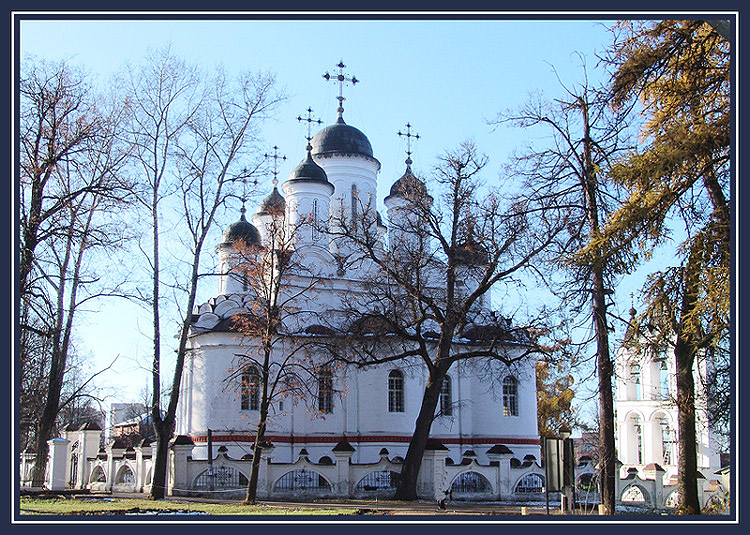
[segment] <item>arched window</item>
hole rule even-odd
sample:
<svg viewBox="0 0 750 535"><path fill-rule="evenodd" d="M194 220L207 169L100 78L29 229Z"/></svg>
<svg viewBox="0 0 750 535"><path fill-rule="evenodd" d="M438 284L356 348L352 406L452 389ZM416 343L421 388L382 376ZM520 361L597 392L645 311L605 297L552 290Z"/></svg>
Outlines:
<svg viewBox="0 0 750 535"><path fill-rule="evenodd" d="M631 382L634 386L634 400L641 400L641 372L640 365L636 364L632 364L630 368L630 372Z"/></svg>
<svg viewBox="0 0 750 535"><path fill-rule="evenodd" d="M440 413L443 415L452 415L452 389L451 380L450 376L446 375L443 379L441 387L440 396Z"/></svg>
<svg viewBox="0 0 750 535"><path fill-rule="evenodd" d="M629 419L631 428L631 439L630 444L633 449L633 454L630 463L637 464L643 464L643 447L642 426L642 422L640 416L636 414L632 414Z"/></svg>
<svg viewBox="0 0 750 535"><path fill-rule="evenodd" d="M514 377L509 375L504 378L503 383L503 416L518 416L518 390L517 381Z"/></svg>
<svg viewBox="0 0 750 535"><path fill-rule="evenodd" d="M333 412L333 378L332 373L329 369L323 368L318 373L318 409L320 413L328 414Z"/></svg>
<svg viewBox="0 0 750 535"><path fill-rule="evenodd" d="M404 381L402 372L398 370L393 370L389 373L388 382L388 408L389 412L404 412Z"/></svg>
<svg viewBox="0 0 750 535"><path fill-rule="evenodd" d="M256 367L250 367L245 370L241 377L241 410L259 410L260 375Z"/></svg>

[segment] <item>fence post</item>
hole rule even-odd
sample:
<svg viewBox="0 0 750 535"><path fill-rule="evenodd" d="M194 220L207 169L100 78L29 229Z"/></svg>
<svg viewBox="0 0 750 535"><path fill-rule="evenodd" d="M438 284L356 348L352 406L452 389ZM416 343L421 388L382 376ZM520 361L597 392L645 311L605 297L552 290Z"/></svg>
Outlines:
<svg viewBox="0 0 750 535"><path fill-rule="evenodd" d="M48 480L45 482L50 490L63 490L66 488L67 474L67 448L69 440L62 438L55 438L48 441L49 449L49 458L48 463L49 467Z"/></svg>
<svg viewBox="0 0 750 535"><path fill-rule="evenodd" d="M357 482L351 482L351 465L350 460L355 450L355 448L345 439L337 443L332 450L335 456L337 480L336 485L336 493L339 498L350 498L354 487Z"/></svg>

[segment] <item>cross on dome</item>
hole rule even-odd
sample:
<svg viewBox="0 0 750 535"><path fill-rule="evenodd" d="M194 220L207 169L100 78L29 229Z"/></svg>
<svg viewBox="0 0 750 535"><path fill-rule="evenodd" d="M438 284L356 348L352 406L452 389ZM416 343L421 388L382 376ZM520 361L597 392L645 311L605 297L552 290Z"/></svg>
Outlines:
<svg viewBox="0 0 750 535"><path fill-rule="evenodd" d="M242 205L240 211L242 217L244 217L246 210L245 206L247 198L247 180L251 175L247 168L243 168L241 174L237 176L237 180L241 178L242 182L242 195L240 198ZM254 179L253 183L257 186L257 179Z"/></svg>
<svg viewBox="0 0 750 535"><path fill-rule="evenodd" d="M332 75L327 71L322 75L325 80L330 82L331 78L339 84L339 94L337 98L339 101L339 106L337 110L338 116L342 117L344 109L343 108L343 101L346 99L343 96L343 86L347 81L354 85L360 81L355 76L347 77L342 70L347 66L343 64L343 60L340 60L338 65L339 71L338 75Z"/></svg>
<svg viewBox="0 0 750 535"><path fill-rule="evenodd" d="M298 115L297 120L301 122L304 121L308 122L307 131L308 129L306 138L308 142L306 149L309 153L312 150L311 139L312 141L311 128L312 123L322 124L322 120L312 118L312 110L309 106L306 111L308 115L306 119Z"/></svg>
<svg viewBox="0 0 750 535"><path fill-rule="evenodd" d="M279 159L286 160L286 156L280 155L278 153L278 146L273 146L274 152L273 156L267 153L263 155L266 159L270 158L274 158L273 179L273 186L276 187L278 183L278 178L277 180L278 172L278 168L277 164Z"/></svg>
<svg viewBox="0 0 750 535"><path fill-rule="evenodd" d="M411 138L419 139L421 137L417 134L411 134L411 127L410 123L406 123L407 131L405 134L400 131L398 131L397 135L406 137L407 141L407 158L405 162L407 165L409 169L412 162L411 157L410 157L412 153L411 148Z"/></svg>

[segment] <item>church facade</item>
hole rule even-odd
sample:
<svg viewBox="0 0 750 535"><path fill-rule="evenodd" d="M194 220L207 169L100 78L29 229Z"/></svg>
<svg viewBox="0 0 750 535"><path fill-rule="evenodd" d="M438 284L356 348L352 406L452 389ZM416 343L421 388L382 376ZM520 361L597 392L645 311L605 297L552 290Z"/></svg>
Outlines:
<svg viewBox="0 0 750 535"><path fill-rule="evenodd" d="M213 448L224 448L229 456L238 459L252 453L258 414L258 388L237 370L242 355L252 351L257 342L232 330L231 318L248 311L252 297L241 277L234 270L234 246L238 241L267 249L274 208L283 207L285 224L293 227L301 221L328 222L333 226L345 215L355 219L358 210L376 206L380 164L365 133L345 123L341 105L336 122L308 138L307 154L279 188L275 185L248 221L243 207L241 219L227 228L217 249L220 274L216 296L194 309L191 349L187 358L182 383L176 433L190 438L195 445L193 458L207 458L209 429ZM266 436L273 446L272 462L295 462L303 450L312 462L332 462L331 447L345 440L354 447L352 463L377 463L384 448L397 463L405 457L425 388L426 370L417 358L366 367L336 367L328 385L334 395L314 391L310 399L281 398L271 405ZM460 463L466 452L487 464L491 448L507 448L518 461L526 457L540 460L534 363L531 357L510 367L500 363L455 362L443 383L438 414L433 423L430 437L446 447L447 462ZM297 231L294 247L298 262L305 265L307 274L288 279L289 293L297 293L294 303L296 313L283 321L286 338L274 350L273 359L283 359L295 345L316 334L347 330L351 319L341 312L370 279L373 267L364 261L342 268L341 259L347 255L346 245L312 224ZM393 183L385 202L388 223L401 216L405 186L423 183L412 174L408 157L405 174ZM411 239L402 232L403 225L386 225L378 213L376 223L382 251ZM496 318L489 295L483 297L477 317ZM455 345L481 344L462 336Z"/></svg>

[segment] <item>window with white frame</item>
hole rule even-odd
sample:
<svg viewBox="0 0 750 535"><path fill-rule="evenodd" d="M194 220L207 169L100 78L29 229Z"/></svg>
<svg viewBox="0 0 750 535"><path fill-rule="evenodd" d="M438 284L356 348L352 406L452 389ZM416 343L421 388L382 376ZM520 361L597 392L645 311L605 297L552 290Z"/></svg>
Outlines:
<svg viewBox="0 0 750 535"><path fill-rule="evenodd" d="M393 370L389 373L388 380L388 408L389 412L404 412L404 380L402 372L399 370Z"/></svg>
<svg viewBox="0 0 750 535"><path fill-rule="evenodd" d="M503 383L503 416L518 416L518 385L517 381L514 377L509 375L504 378Z"/></svg>
<svg viewBox="0 0 750 535"><path fill-rule="evenodd" d="M333 377L332 373L329 369L325 368L318 371L318 409L320 413L328 414L333 412Z"/></svg>
<svg viewBox="0 0 750 535"><path fill-rule="evenodd" d="M250 367L245 370L241 377L241 398L240 400L241 410L259 410L259 405L260 375L256 367Z"/></svg>
<svg viewBox="0 0 750 535"><path fill-rule="evenodd" d="M443 379L441 387L440 396L440 414L448 416L452 415L452 390L451 377L447 375Z"/></svg>

